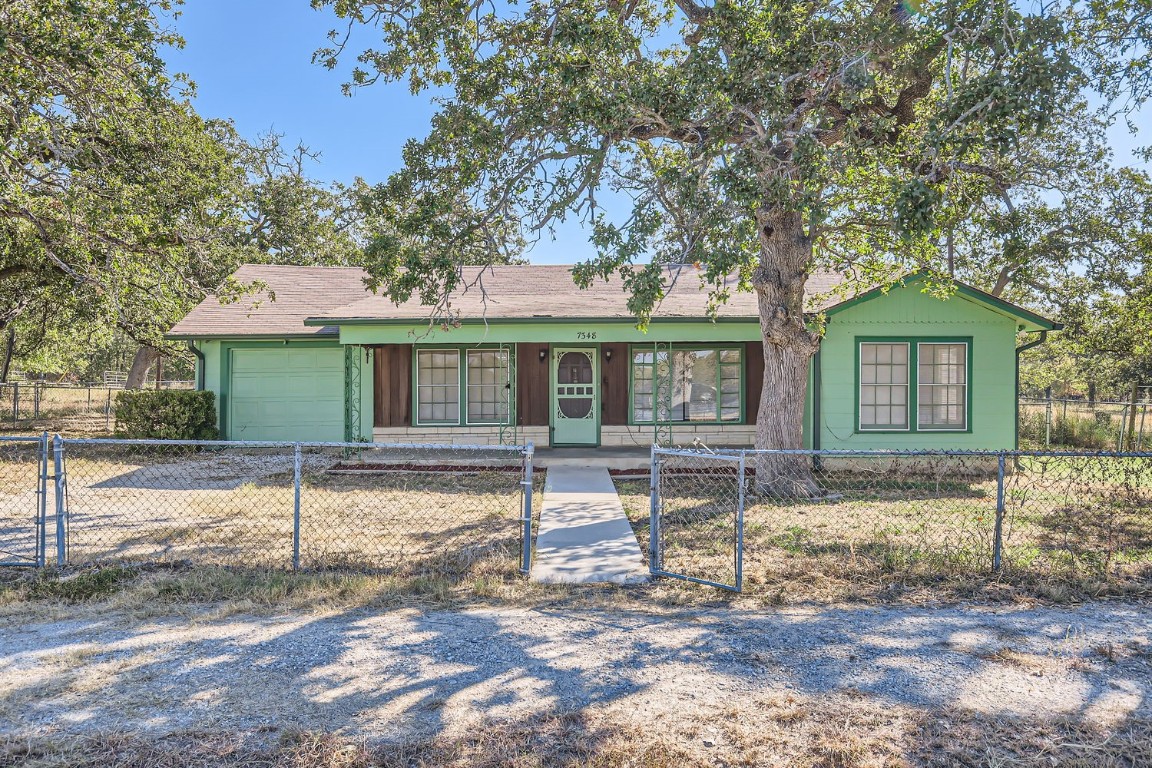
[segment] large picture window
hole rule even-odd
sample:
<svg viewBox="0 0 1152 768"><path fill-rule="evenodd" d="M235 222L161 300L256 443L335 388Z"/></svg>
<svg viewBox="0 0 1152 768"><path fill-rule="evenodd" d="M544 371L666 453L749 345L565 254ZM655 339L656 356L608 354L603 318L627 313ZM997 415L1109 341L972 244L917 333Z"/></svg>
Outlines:
<svg viewBox="0 0 1152 768"><path fill-rule="evenodd" d="M510 363L508 349L439 349L420 349L416 351L416 384L415 388L417 425L505 424L509 421L512 396L509 379Z"/></svg>
<svg viewBox="0 0 1152 768"><path fill-rule="evenodd" d="M871 340L859 342L858 399L858 427L860 431L963 431L968 429L968 389L969 341L904 340Z"/></svg>
<svg viewBox="0 0 1152 768"><path fill-rule="evenodd" d="M632 414L634 423L651 423L655 413L662 422L738 422L741 417L741 402L742 362L740 348L710 348L664 351L634 349L632 357ZM669 386L668 397L664 398L658 390L658 382L667 380Z"/></svg>

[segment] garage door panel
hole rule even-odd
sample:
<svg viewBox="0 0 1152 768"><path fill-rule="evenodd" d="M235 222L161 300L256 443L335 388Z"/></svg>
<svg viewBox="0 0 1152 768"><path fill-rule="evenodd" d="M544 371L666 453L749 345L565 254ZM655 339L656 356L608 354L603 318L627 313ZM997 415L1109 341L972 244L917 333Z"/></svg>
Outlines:
<svg viewBox="0 0 1152 768"><path fill-rule="evenodd" d="M342 440L344 436L344 353L342 348L316 349L286 349L233 350L229 436L235 439L260 440Z"/></svg>

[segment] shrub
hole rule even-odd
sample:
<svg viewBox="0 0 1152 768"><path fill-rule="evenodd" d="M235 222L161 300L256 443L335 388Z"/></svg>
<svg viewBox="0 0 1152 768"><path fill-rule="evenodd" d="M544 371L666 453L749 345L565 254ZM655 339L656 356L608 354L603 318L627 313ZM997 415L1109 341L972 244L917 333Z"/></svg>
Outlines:
<svg viewBox="0 0 1152 768"><path fill-rule="evenodd" d="M187 440L209 440L218 438L217 419L214 393L207 391L175 390L127 390L117 394L115 406L116 436L128 438Z"/></svg>

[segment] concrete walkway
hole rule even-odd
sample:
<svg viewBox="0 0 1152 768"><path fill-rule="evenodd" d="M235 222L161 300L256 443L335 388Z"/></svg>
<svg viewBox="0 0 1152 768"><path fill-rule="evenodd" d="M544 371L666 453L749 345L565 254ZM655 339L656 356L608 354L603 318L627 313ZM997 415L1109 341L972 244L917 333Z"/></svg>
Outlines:
<svg viewBox="0 0 1152 768"><path fill-rule="evenodd" d="M634 583L647 579L647 572L638 543L607 470L603 468L556 466L548 469L531 577L534 581L553 583Z"/></svg>

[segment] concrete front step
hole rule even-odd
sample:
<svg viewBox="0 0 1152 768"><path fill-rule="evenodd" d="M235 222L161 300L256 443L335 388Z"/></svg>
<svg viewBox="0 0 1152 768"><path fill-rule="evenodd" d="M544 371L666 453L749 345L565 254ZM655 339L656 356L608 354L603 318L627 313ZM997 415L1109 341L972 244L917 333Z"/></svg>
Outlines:
<svg viewBox="0 0 1152 768"><path fill-rule="evenodd" d="M647 580L648 572L636 538L608 472L605 468L553 465L547 471L543 502L531 574L532 580L547 583L636 583Z"/></svg>

